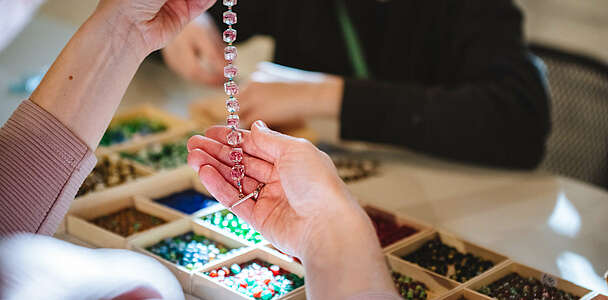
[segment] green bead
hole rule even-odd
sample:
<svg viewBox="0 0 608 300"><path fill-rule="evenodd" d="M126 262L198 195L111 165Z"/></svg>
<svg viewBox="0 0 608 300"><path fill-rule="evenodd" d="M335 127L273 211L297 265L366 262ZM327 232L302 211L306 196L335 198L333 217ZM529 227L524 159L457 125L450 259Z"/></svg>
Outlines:
<svg viewBox="0 0 608 300"><path fill-rule="evenodd" d="M261 295L261 299L266 300L268 300L272 298L272 293L268 290L264 290Z"/></svg>
<svg viewBox="0 0 608 300"><path fill-rule="evenodd" d="M237 274L241 272L241 267L237 264L233 264L230 268L231 272L234 272L232 273Z"/></svg>

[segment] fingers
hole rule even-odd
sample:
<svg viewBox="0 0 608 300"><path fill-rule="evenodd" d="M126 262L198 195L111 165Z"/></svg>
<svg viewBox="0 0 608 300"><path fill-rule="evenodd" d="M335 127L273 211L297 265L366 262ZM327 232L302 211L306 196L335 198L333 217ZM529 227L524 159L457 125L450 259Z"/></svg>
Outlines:
<svg viewBox="0 0 608 300"><path fill-rule="evenodd" d="M281 155L291 147L301 144L304 140L291 137L268 129L264 123L260 121L257 121L253 124L251 132L246 130L240 130L243 135L243 142L241 145L244 151L250 155L257 157L274 164ZM227 144L226 136L230 130L229 128L220 126L214 126L207 130L206 136L222 143Z"/></svg>
<svg viewBox="0 0 608 300"><path fill-rule="evenodd" d="M221 162L227 165L234 165L230 158L230 155L232 148L217 141L209 138L197 135L190 138L188 142L188 151L192 151L194 149L200 149L209 154ZM262 182L267 183L277 179L275 178L271 178L273 170L273 165L263 160L251 156L245 153L242 162L242 163L246 168L246 174L256 180Z"/></svg>
<svg viewBox="0 0 608 300"><path fill-rule="evenodd" d="M200 179L212 196L225 206L229 208L239 200L239 191L231 184L211 165L206 165L201 167L198 173ZM254 221L252 217L255 204L254 200L249 199L235 207L231 210L236 214L250 224Z"/></svg>
<svg viewBox="0 0 608 300"><path fill-rule="evenodd" d="M224 177L226 181L231 182L234 187L238 188L235 182L232 178L231 174L232 168L220 162L209 154L199 149L193 149L188 156L188 165L192 167L196 171L200 171L201 166L208 165L212 166ZM259 182L247 176L245 176L242 181L243 189L243 194L247 194L252 192L257 186Z"/></svg>
<svg viewBox="0 0 608 300"><path fill-rule="evenodd" d="M170 68L181 76L189 80L193 80L197 73L204 72L200 66L199 59L196 55L195 51L190 44L186 37L178 37L173 43L165 48L162 52L165 62L168 64Z"/></svg>
<svg viewBox="0 0 608 300"><path fill-rule="evenodd" d="M222 62L222 58L218 57L217 53L213 55L207 52L222 51L216 47L215 49L208 47L205 43L208 38L206 28L202 28L195 22L191 22L176 39L163 49L162 53L165 60L169 67L181 76L191 81L203 84L221 84L223 81L223 73L221 67L218 68L217 64Z"/></svg>

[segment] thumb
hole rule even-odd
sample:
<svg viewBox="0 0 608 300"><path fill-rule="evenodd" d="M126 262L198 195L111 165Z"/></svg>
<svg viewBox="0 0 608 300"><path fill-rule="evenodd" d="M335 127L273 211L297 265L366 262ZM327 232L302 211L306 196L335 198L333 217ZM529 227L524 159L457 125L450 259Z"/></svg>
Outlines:
<svg viewBox="0 0 608 300"><path fill-rule="evenodd" d="M265 155L264 159L273 163L279 159L294 143L298 143L300 139L285 135L269 129L263 121L259 120L254 122L251 128L251 137L253 142L257 149Z"/></svg>

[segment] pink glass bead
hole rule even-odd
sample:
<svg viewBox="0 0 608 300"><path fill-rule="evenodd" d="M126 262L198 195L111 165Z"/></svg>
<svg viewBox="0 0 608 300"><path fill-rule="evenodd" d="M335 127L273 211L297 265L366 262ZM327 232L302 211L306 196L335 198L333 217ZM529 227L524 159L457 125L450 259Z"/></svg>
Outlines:
<svg viewBox="0 0 608 300"><path fill-rule="evenodd" d="M228 144L234 147L242 143L242 136L241 132L235 130L231 130L227 135L227 140Z"/></svg>
<svg viewBox="0 0 608 300"><path fill-rule="evenodd" d="M223 13L223 22L228 25L233 25L237 23L237 14L231 11L227 11Z"/></svg>
<svg viewBox="0 0 608 300"><path fill-rule="evenodd" d="M238 101L236 98L232 97L230 97L226 102L226 107L229 113L235 113L239 111L240 110L240 106Z"/></svg>
<svg viewBox="0 0 608 300"><path fill-rule="evenodd" d="M227 43L233 43L236 39L237 35L237 31L229 28L230 29L226 29L223 33L223 40Z"/></svg>
<svg viewBox="0 0 608 300"><path fill-rule="evenodd" d="M239 127L239 116L237 115L232 114L227 117L227 125L235 128L235 129Z"/></svg>
<svg viewBox="0 0 608 300"><path fill-rule="evenodd" d="M230 160L234 163L239 163L242 161L243 157L243 150L240 148L233 148L230 153L229 156Z"/></svg>
<svg viewBox="0 0 608 300"><path fill-rule="evenodd" d="M236 181L239 181L243 179L245 175L245 168L244 166L240 164L236 164L236 165L232 167L231 174L232 179Z"/></svg>
<svg viewBox="0 0 608 300"><path fill-rule="evenodd" d="M237 5L237 0L223 0L223 5L228 6L233 6Z"/></svg>
<svg viewBox="0 0 608 300"><path fill-rule="evenodd" d="M237 48L234 46L226 46L224 50L224 56L227 61L233 61L237 56Z"/></svg>
<svg viewBox="0 0 608 300"><path fill-rule="evenodd" d="M224 88L227 95L229 96L233 96L238 95L239 91L239 87L238 86L235 82L231 81L224 83Z"/></svg>
<svg viewBox="0 0 608 300"><path fill-rule="evenodd" d="M231 64L228 65L224 67L224 76L227 78L233 78L237 76L238 71L237 67Z"/></svg>

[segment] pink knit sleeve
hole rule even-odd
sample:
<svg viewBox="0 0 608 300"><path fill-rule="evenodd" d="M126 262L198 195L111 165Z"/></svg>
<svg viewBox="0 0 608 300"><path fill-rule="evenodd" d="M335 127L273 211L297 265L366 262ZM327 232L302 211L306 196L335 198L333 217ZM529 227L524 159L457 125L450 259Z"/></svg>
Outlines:
<svg viewBox="0 0 608 300"><path fill-rule="evenodd" d="M77 137L53 116L34 103L28 100L23 102L0 130L0 236L18 232L25 232L52 235L66 213L80 186L95 165L96 159L92 151Z"/></svg>

